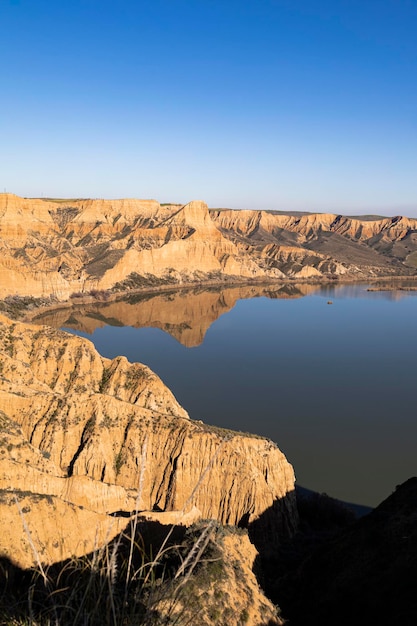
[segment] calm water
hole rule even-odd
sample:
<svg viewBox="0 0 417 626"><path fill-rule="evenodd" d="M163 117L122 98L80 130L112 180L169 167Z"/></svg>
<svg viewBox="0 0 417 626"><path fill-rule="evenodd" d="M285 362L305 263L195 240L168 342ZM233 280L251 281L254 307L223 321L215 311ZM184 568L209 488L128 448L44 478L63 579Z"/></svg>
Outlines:
<svg viewBox="0 0 417 626"><path fill-rule="evenodd" d="M294 467L299 485L345 500L373 506L388 496L398 483L417 473L416 365L417 357L417 298L415 294L402 292L400 297L384 292L368 293L364 285L320 289L311 295L296 299L272 299L262 297L238 301L232 310L221 315L209 328L201 345L189 349L161 329L103 326L91 334L71 330L91 339L100 353L111 358L123 353L129 360L146 363L164 380L193 418L221 426L265 435L277 443Z"/></svg>

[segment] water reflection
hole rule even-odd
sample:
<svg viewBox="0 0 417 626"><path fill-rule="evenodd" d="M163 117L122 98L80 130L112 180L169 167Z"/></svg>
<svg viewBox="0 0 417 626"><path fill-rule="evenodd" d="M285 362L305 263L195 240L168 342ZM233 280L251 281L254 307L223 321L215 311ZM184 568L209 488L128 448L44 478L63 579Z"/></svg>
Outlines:
<svg viewBox="0 0 417 626"><path fill-rule="evenodd" d="M386 497L395 486L417 472L415 402L417 292L399 292L402 298L395 300L392 292L369 292L366 284L316 286L288 285L233 287L227 289L189 290L160 294L135 296L123 301L83 305L38 316L38 322L60 327L72 327L77 334L88 334L101 354L110 358L123 354L131 361L144 362L159 374L193 418L228 428L259 433L275 440L294 466L299 483L306 487L349 501L373 506Z"/></svg>
<svg viewBox="0 0 417 626"><path fill-rule="evenodd" d="M36 316L31 320L33 323L44 324L59 328L65 327L92 335L96 329L106 326L127 326L135 328L153 327L161 329L168 333L183 345L190 348L201 345L208 329L222 315L232 309L239 300L263 297L274 299L291 299L318 294L331 300L335 298L368 298L390 300L399 300L410 295L417 295L417 292L403 290L417 286L416 281L409 281L379 283L375 286L365 284L347 284L331 283L326 285L301 283L291 283L264 285L246 285L242 286L183 289L156 293L144 293L132 295L119 300L78 304L46 312Z"/></svg>
<svg viewBox="0 0 417 626"><path fill-rule="evenodd" d="M110 302L97 302L86 304L75 305L70 308L62 308L39 315L32 320L34 323L45 324L58 328L64 327L91 334L98 328L106 326L127 326L137 328L149 327L161 329L168 333L183 345L190 348L201 345L208 329L219 317L232 309L239 300L261 297L276 299L299 298L313 293L320 289L320 285L292 284L250 285L225 288L214 287L209 289L205 288L187 289L158 293L132 295L121 300Z"/></svg>

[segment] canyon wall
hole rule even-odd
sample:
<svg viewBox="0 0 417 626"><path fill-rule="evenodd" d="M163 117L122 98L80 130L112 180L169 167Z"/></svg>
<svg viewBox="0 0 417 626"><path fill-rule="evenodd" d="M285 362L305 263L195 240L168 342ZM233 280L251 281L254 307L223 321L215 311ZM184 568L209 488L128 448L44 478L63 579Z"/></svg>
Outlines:
<svg viewBox="0 0 417 626"><path fill-rule="evenodd" d="M228 238L224 237L212 221L206 203L192 202L184 206L161 206L155 201L129 200L75 200L63 202L24 199L8 194L0 194L0 297L16 294L37 297L52 295L60 299L68 298L72 293L117 288L139 287L144 284L166 284L232 277L256 278L261 271L257 263L242 253ZM275 277L283 276L279 270L272 269L260 274Z"/></svg>
<svg viewBox="0 0 417 626"><path fill-rule="evenodd" d="M370 219L350 218L332 214L286 215L264 211L209 210L205 202L195 201L185 205L160 205L156 200L62 200L28 199L9 194L0 194L0 299L12 295L66 299L72 294L103 290L125 290L147 286L174 285L204 281L294 279L320 279L334 277L353 279L395 275L415 275L417 266L417 221L403 217Z"/></svg>
<svg viewBox="0 0 417 626"><path fill-rule="evenodd" d="M204 517L217 519L220 523L252 527L255 541L272 545L294 532L297 522L293 469L274 443L260 437L216 428L191 419L158 377L144 365L129 362L123 357L110 360L101 357L88 340L49 328L16 323L3 316L0 320L0 415L1 424L0 465L1 552L23 565L30 565L35 559L30 537L46 563L93 549L95 543L115 535L121 528L121 519L136 512L167 523Z"/></svg>
<svg viewBox="0 0 417 626"><path fill-rule="evenodd" d="M382 275L388 276L394 274L416 274L417 262L417 220L399 216L385 218L380 216L357 218L333 214L294 214L286 215L280 212L258 211L212 210L211 217L222 233L240 247L254 254L265 256L267 267L277 267L288 277L312 277L327 276L351 278L370 278Z"/></svg>

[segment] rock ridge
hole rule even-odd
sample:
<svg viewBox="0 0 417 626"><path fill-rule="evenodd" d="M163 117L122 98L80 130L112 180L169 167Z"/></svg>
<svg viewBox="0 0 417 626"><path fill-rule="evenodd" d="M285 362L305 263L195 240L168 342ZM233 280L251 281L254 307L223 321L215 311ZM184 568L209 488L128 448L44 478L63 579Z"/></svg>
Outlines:
<svg viewBox="0 0 417 626"><path fill-rule="evenodd" d="M12 194L0 194L0 298L15 295L39 298L52 296L60 300L68 299L73 293L86 293L101 290L125 290L150 286L232 280L322 280L331 277L353 279L398 275L417 275L417 220L400 216L372 220L353 218L332 214L285 215L266 211L241 211L209 209L203 201L193 201L183 205L161 205L155 200L122 199L118 200L54 200L21 198Z"/></svg>
<svg viewBox="0 0 417 626"><path fill-rule="evenodd" d="M5 533L0 545L2 552L27 567L34 560L22 527L15 497L43 546L43 558L50 562L92 547L96 537L92 530L97 525L97 537L114 536L122 527L110 514L118 511L147 513L154 518L173 519L172 515L211 518L224 524L253 526L255 541L267 540L271 544L294 532L297 522L293 469L275 444L263 438L215 428L192 420L157 376L145 366L137 363L131 364L123 356L112 360L101 357L88 340L49 328L17 323L0 315L0 409L1 429L0 462L1 526ZM89 520L85 536L64 528L67 512L76 530ZM55 547L55 522L63 536Z"/></svg>

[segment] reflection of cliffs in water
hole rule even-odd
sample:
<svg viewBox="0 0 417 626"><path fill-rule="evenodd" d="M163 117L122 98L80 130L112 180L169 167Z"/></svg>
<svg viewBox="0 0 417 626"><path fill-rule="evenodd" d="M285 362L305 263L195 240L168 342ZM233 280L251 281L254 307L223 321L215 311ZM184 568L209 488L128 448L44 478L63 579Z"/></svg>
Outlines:
<svg viewBox="0 0 417 626"><path fill-rule="evenodd" d="M272 298L293 298L305 296L319 289L319 285L297 284L284 284L277 286L261 286L257 285L241 286L225 289L203 289L184 290L154 294L138 294L119 301L109 302L96 302L53 311L37 316L33 322L58 328L67 327L92 334L96 328L106 325L140 327L155 327L166 331L186 347L193 347L201 344L209 327L223 314L232 309L238 300L262 296Z"/></svg>

